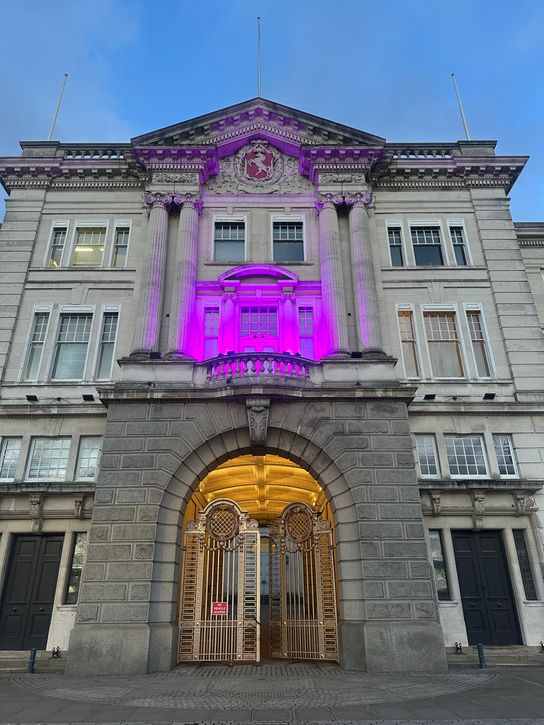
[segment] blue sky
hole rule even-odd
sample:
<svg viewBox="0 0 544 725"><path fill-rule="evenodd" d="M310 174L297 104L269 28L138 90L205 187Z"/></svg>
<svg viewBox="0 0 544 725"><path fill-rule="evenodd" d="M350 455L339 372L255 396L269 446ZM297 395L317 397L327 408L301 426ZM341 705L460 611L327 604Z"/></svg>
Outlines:
<svg viewBox="0 0 544 725"><path fill-rule="evenodd" d="M450 0L345 0L341 4L332 0L180 0L154 4L140 0L47 0L28 0L18 4L0 1L0 39L5 66L0 81L0 155L19 154L19 139L46 139L64 71L70 75L54 138L64 141L119 141L256 96L256 15L262 15L263 49L263 96L385 137L390 141L451 141L464 137L449 73L456 72L473 139L498 139L497 153L532 156L511 194L514 220L544 220L544 3L540 0Z"/></svg>

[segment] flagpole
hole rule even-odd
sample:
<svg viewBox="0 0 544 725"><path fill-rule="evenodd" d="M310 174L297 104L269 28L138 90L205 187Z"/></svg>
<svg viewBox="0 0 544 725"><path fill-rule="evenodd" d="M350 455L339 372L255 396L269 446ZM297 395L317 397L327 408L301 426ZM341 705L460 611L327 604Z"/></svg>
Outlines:
<svg viewBox="0 0 544 725"><path fill-rule="evenodd" d="M261 19L258 15L257 20L258 47L258 66L257 73L258 79L257 77L258 85L258 97L261 97L262 88L261 77Z"/></svg>
<svg viewBox="0 0 544 725"><path fill-rule="evenodd" d="M63 82L60 94L54 115L51 125L47 141L51 141L60 107L62 100L68 76L65 72Z"/></svg>
<svg viewBox="0 0 544 725"><path fill-rule="evenodd" d="M466 138L469 142L471 139L470 134L463 107L456 81L455 74L451 72L451 76L458 102L460 112L465 132Z"/></svg>

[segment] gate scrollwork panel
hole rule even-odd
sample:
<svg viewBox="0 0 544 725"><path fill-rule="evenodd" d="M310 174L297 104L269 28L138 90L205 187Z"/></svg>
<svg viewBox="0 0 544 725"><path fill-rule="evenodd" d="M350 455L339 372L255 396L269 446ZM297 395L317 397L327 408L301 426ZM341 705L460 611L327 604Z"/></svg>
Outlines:
<svg viewBox="0 0 544 725"><path fill-rule="evenodd" d="M279 658L338 661L337 613L333 533L329 522L321 519L318 513L304 503L293 503L286 508L281 517L270 529L270 536L274 543L270 559L270 595L269 600L271 656Z"/></svg>
<svg viewBox="0 0 544 725"><path fill-rule="evenodd" d="M180 604L178 661L229 661L240 660L259 661L259 578L259 525L230 500L222 499L209 504L198 516L196 521L188 523L184 536L184 556Z"/></svg>

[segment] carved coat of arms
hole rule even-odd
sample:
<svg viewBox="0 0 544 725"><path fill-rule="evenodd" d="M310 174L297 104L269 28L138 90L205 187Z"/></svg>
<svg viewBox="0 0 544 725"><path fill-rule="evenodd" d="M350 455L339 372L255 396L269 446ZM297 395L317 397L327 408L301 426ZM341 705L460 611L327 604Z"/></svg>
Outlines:
<svg viewBox="0 0 544 725"><path fill-rule="evenodd" d="M263 141L254 141L251 146L251 149L245 152L243 156L243 167L246 177L253 180L260 181L271 179L274 171L274 167L277 157L277 153Z"/></svg>

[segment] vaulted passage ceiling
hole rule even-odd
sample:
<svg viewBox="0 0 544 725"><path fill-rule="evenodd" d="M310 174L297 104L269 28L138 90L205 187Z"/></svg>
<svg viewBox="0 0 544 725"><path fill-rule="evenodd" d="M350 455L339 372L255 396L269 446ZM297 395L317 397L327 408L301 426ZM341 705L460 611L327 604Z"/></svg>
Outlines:
<svg viewBox="0 0 544 725"><path fill-rule="evenodd" d="M235 458L220 465L202 481L195 495L202 506L221 498L227 498L234 501L253 518L264 524L279 517L287 505L294 502L306 503L319 511L324 509L327 502L326 495L314 478L306 471L296 464L284 458L273 455L255 456L248 455Z"/></svg>

